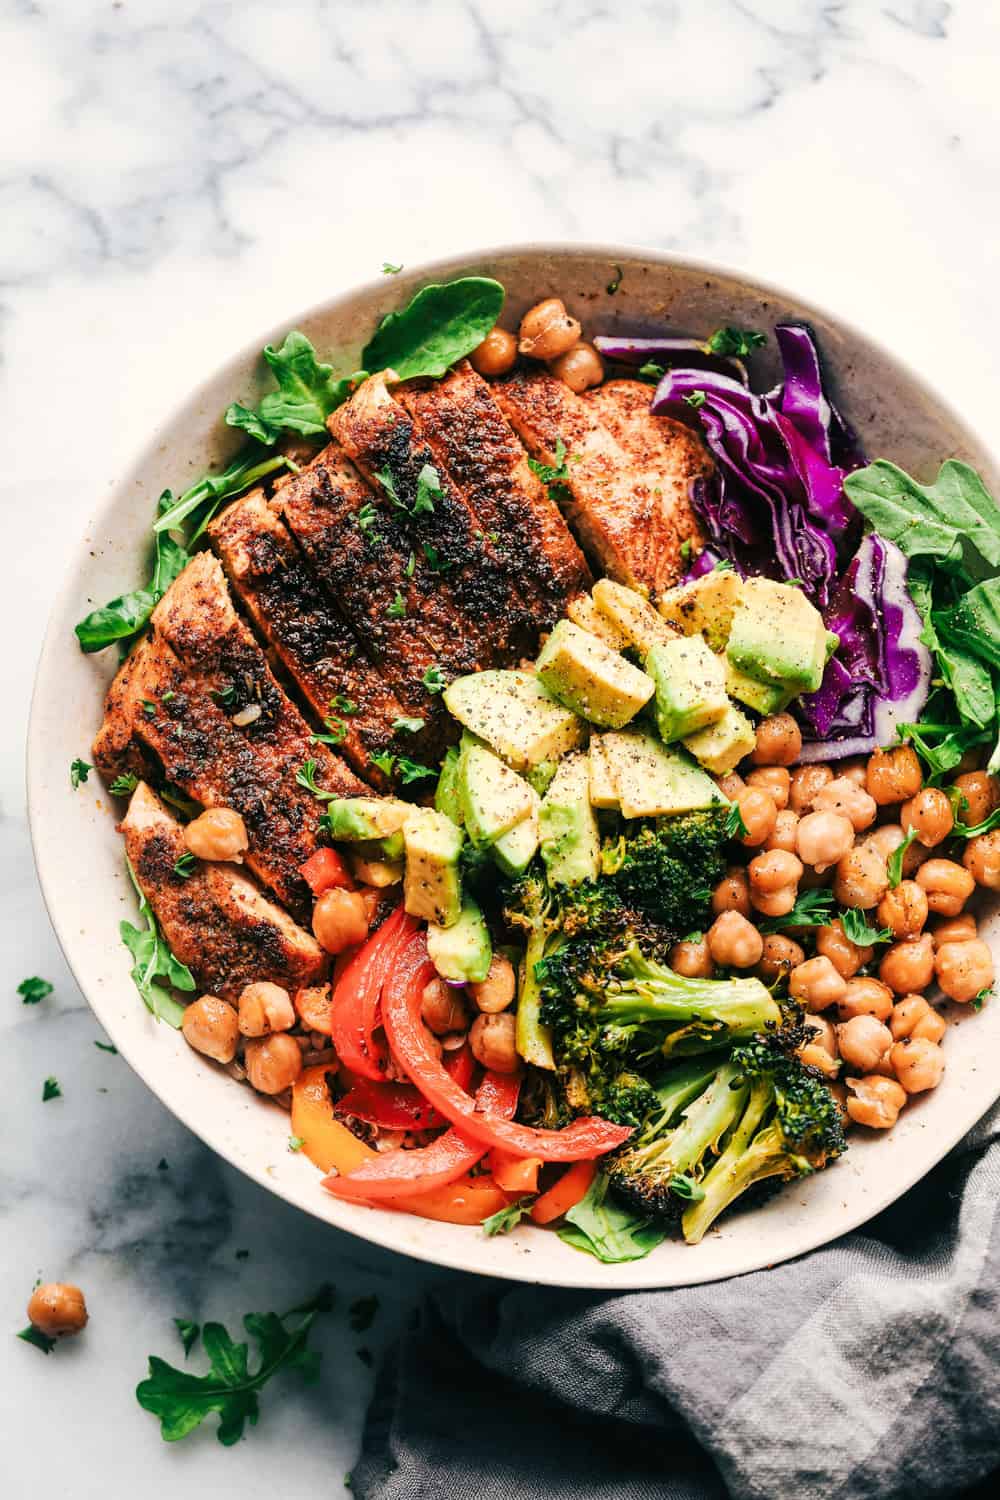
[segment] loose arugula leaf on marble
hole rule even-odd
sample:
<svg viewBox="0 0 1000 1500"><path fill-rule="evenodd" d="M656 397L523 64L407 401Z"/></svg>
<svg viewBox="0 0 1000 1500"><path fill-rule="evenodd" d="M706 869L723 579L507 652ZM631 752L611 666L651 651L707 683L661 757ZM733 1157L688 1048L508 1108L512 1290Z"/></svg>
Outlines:
<svg viewBox="0 0 1000 1500"><path fill-rule="evenodd" d="M146 1006L157 1020L164 1020L176 1029L180 1029L185 1008L169 991L175 989L190 993L196 989L195 980L187 966L177 960L160 934L153 911L139 885L130 861L126 858L127 871L138 896L140 917L147 923L143 930L124 920L119 925L121 938L135 960L130 974Z"/></svg>
<svg viewBox="0 0 1000 1500"><path fill-rule="evenodd" d="M173 1320L184 1350L185 1357L188 1356L200 1336L201 1328L199 1324L191 1321L175 1317Z"/></svg>
<svg viewBox="0 0 1000 1500"><path fill-rule="evenodd" d="M433 284L419 290L404 309L387 314L362 354L362 363L369 372L390 369L402 380L418 377L441 377L458 360L469 354L486 336L497 322L504 300L504 289L497 281L483 277L466 277L442 284Z"/></svg>
<svg viewBox="0 0 1000 1500"><path fill-rule="evenodd" d="M17 1333L16 1337L32 1345L40 1350L46 1355L50 1353L56 1345L57 1340L43 1333L38 1329L29 1324L26 1328Z"/></svg>
<svg viewBox="0 0 1000 1500"><path fill-rule="evenodd" d="M351 395L356 386L367 377L363 369L344 377L334 377L331 366L320 361L310 340L298 330L291 330L280 347L266 346L263 355L275 377L279 389L265 395L256 411L234 402L225 413L226 423L243 431L268 446L273 445L285 430L305 436L324 435L326 418Z"/></svg>
<svg viewBox="0 0 1000 1500"><path fill-rule="evenodd" d="M62 1097L62 1091L57 1079L53 1076L49 1076L44 1080L42 1092L42 1102L48 1102L54 1099Z"/></svg>
<svg viewBox="0 0 1000 1500"><path fill-rule="evenodd" d="M22 998L22 1004L35 1005L53 993L54 987L51 982L39 977L35 976L23 979L17 987L17 992Z"/></svg>
<svg viewBox="0 0 1000 1500"><path fill-rule="evenodd" d="M249 1370L249 1344L235 1341L221 1323L208 1322L202 1329L202 1344L211 1364L208 1373L198 1376L176 1368L156 1356L149 1356L149 1376L135 1388L138 1403L160 1420L162 1439L171 1443L190 1435L212 1412L219 1416L217 1440L229 1447L243 1435L246 1424L255 1425L259 1416L259 1392L281 1370L296 1370L310 1384L318 1378L320 1355L307 1347L309 1333L318 1315L332 1307L332 1291L325 1286L310 1300L284 1314L246 1314L243 1326L256 1345L257 1366Z"/></svg>
<svg viewBox="0 0 1000 1500"><path fill-rule="evenodd" d="M668 1230L618 1205L608 1194L608 1180L606 1174L598 1172L585 1196L565 1214L565 1227L559 1230L559 1238L572 1247L590 1254L605 1263L615 1264L644 1258L665 1239Z"/></svg>

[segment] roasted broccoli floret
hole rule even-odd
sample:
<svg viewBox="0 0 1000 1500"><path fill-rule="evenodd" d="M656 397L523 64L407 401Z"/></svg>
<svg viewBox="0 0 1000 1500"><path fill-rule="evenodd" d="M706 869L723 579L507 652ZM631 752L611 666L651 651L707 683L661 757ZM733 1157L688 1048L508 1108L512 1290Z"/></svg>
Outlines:
<svg viewBox="0 0 1000 1500"><path fill-rule="evenodd" d="M725 872L726 807L661 818L654 825L644 824L635 832L626 831L616 846L604 853L610 880L625 905L644 914L663 927L675 940L706 925L710 910L711 892Z"/></svg>

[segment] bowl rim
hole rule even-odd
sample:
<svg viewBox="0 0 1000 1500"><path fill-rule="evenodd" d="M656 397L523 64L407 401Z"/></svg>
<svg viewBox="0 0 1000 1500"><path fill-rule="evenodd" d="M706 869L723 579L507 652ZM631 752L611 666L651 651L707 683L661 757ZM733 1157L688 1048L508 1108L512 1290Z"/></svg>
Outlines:
<svg viewBox="0 0 1000 1500"><path fill-rule="evenodd" d="M796 305L808 317L831 323L848 339L859 341L898 367L915 389L998 465L1000 450L915 368L884 341L823 304L740 264L637 244L609 241L527 240L478 247L406 266L405 283L417 286L458 274L478 274L467 268L515 256L606 259L613 268L620 261L640 261L750 285L757 293ZM429 1265L530 1284L612 1293L699 1284L752 1273L774 1263L774 1253L762 1254L738 1272L707 1267L705 1273L660 1281L644 1278L631 1283L601 1275L602 1265L581 1256L581 1274L568 1280L556 1274L533 1274L532 1257L523 1256L524 1266L484 1266L478 1263L471 1235L466 1251L460 1238L447 1258L424 1245L401 1245L392 1228L396 1215L372 1213L365 1227L332 1221L324 1210L324 1196L317 1195L315 1207L291 1196L268 1173L263 1156L258 1164L240 1157L219 1132L199 1118L197 1088L190 1091L188 1100L165 1102L143 1061L137 1060L129 1043L116 1040L120 1054L154 1096L207 1146L259 1186L336 1230ZM59 906L41 830L40 805L45 792L40 771L44 680L57 652L66 646L61 621L76 584L77 569L71 562L53 598L35 667L27 728L25 772L27 813L34 863L46 911L67 964L88 1005L102 1024L101 1008L79 972L68 916ZM259 359L261 349L288 331L339 309L397 279L379 274L313 303L245 342L173 402L143 439L131 446L103 496L85 517L78 539L100 531L119 503L122 485L141 468L185 407L197 404L225 368ZM832 1238L820 1215L815 1235L804 1234L786 1259L809 1253L869 1221L917 1183L971 1128L965 1119L958 1128L936 1132L938 1143L946 1141L927 1166L903 1174L902 1183L870 1200L860 1200Z"/></svg>

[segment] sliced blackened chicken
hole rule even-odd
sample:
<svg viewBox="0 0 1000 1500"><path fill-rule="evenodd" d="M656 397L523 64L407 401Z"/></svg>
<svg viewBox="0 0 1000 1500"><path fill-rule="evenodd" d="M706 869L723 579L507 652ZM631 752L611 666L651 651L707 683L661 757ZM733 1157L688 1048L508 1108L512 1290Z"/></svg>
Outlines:
<svg viewBox="0 0 1000 1500"><path fill-rule="evenodd" d="M557 505L530 467L525 450L492 398L489 386L464 360L447 377L425 386L400 386L395 395L415 420L422 440L429 447L435 467L462 494L490 541L499 561L528 610L535 632L550 629L571 599L589 590L592 581L587 564Z"/></svg>
<svg viewBox="0 0 1000 1500"><path fill-rule="evenodd" d="M292 990L319 981L325 972L328 960L316 941L234 865L202 862L186 878L176 874L177 861L187 852L182 828L150 787L140 781L133 794L121 828L135 876L154 913L163 937L176 957L190 968L200 989L234 1001L247 983L265 979Z"/></svg>
<svg viewBox="0 0 1000 1500"><path fill-rule="evenodd" d="M650 467L640 462L615 438L591 400L576 394L549 373L520 371L491 385L491 394L533 457L555 468L563 460L565 466L559 492L565 516L584 549L600 571L615 580L656 597L679 577L680 540L690 526L689 520L680 534L677 522L665 500L662 463Z"/></svg>

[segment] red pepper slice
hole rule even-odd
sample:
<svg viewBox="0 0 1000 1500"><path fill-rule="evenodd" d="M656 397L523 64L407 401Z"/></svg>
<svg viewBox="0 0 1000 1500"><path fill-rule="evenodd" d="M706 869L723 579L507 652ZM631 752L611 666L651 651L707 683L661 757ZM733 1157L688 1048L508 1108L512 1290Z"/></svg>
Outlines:
<svg viewBox="0 0 1000 1500"><path fill-rule="evenodd" d="M426 1101L412 1084L393 1082L380 1083L359 1076L350 1089L336 1104L335 1113L349 1115L384 1129L418 1131L434 1128L446 1123L441 1115Z"/></svg>
<svg viewBox="0 0 1000 1500"><path fill-rule="evenodd" d="M422 991L434 970L428 961L425 937L421 935L412 939L399 955L383 996L383 1022L392 1051L420 1092L465 1136L516 1155L540 1157L543 1161L575 1161L600 1156L621 1145L633 1133L629 1127L619 1126L598 1117L581 1117L559 1131L528 1127L484 1113L482 1106L456 1085L431 1048L421 1017Z"/></svg>
<svg viewBox="0 0 1000 1500"><path fill-rule="evenodd" d="M378 1022L379 1000L401 944L411 938L417 926L400 905L369 940L361 947L337 981L331 1000L331 1040L339 1058L352 1072L376 1081L384 1081L386 1076L372 1036Z"/></svg>
<svg viewBox="0 0 1000 1500"><path fill-rule="evenodd" d="M322 1185L336 1197L357 1201L381 1201L427 1191L455 1181L483 1158L488 1148L452 1127L426 1147L407 1150L401 1148L381 1153L365 1161L348 1174L325 1178ZM515 1077L487 1072L475 1097L465 1096L470 1107L486 1111L497 1121L510 1120L516 1109L520 1083Z"/></svg>
<svg viewBox="0 0 1000 1500"><path fill-rule="evenodd" d="M299 872L308 884L314 896L318 896L328 889L338 887L354 890L355 884L342 858L331 848L321 847L312 854L300 868Z"/></svg>
<svg viewBox="0 0 1000 1500"><path fill-rule="evenodd" d="M476 1064L470 1045L466 1042L461 1048L444 1053L442 1060L445 1070L456 1084L467 1093L470 1091Z"/></svg>

